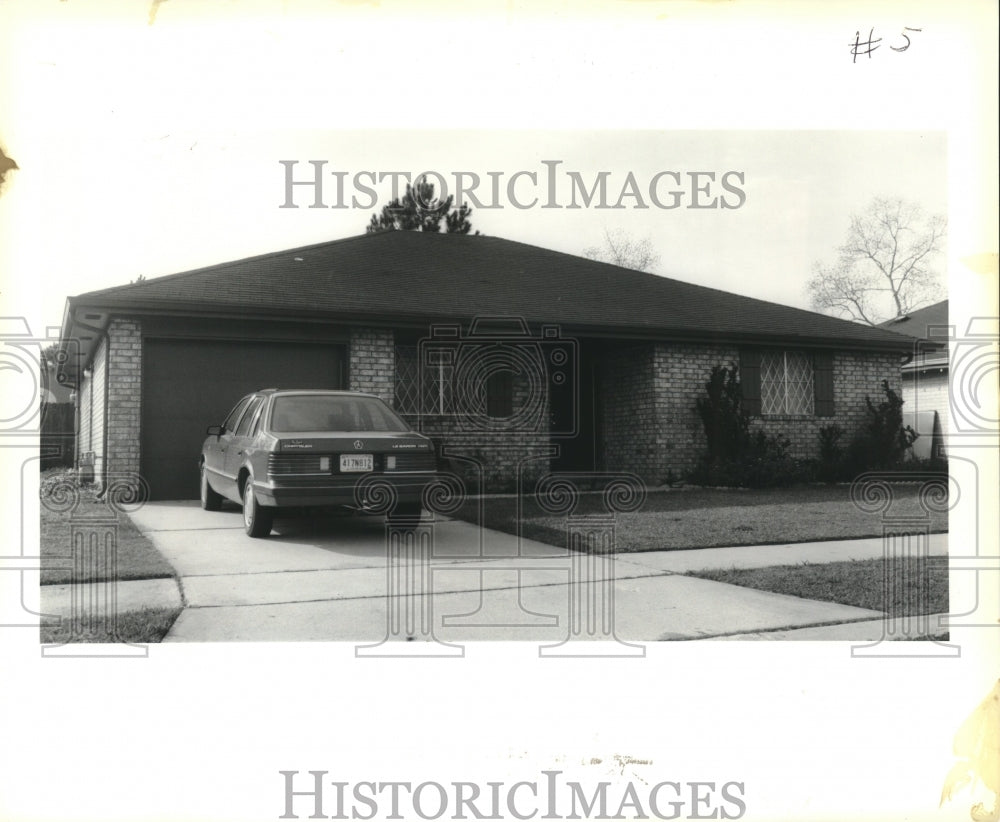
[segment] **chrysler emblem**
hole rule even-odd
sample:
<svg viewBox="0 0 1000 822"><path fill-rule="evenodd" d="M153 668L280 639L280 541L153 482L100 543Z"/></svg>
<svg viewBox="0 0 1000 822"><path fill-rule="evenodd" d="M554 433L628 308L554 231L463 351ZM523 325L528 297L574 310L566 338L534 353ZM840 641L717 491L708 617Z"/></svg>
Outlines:
<svg viewBox="0 0 1000 822"><path fill-rule="evenodd" d="M363 447L363 442L360 440L355 440L354 442L354 446L356 450L361 450Z"/></svg>

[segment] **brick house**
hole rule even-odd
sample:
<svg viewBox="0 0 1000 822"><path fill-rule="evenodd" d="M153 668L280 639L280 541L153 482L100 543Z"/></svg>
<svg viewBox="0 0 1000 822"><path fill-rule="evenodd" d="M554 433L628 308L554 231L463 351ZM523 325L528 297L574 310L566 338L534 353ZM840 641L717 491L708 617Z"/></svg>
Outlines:
<svg viewBox="0 0 1000 822"><path fill-rule="evenodd" d="M901 356L912 349L912 339L896 333L498 238L399 231L352 237L69 297L61 335L71 355L63 374L78 390L78 457L92 454L98 478L109 472L142 472L155 499L197 497L197 460L206 425L219 423L243 393L266 386L346 388L376 393L439 443L443 459L492 490L553 470L635 472L653 486L693 468L704 449L704 434L694 406L714 365L740 364L744 395L760 427L790 438L794 456L816 456L820 428L835 422L850 433L864 416L864 397L879 394L882 379L899 390Z"/></svg>

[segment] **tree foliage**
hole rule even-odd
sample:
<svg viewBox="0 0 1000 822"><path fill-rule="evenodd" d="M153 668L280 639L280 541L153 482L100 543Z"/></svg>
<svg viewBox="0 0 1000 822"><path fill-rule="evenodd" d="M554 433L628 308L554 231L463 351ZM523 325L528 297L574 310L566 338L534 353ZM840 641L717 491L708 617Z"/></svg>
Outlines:
<svg viewBox="0 0 1000 822"><path fill-rule="evenodd" d="M610 231L605 229L603 233L604 240L603 245L584 248L584 257L639 271L649 271L660 263L660 257L656 252L649 237L637 240L621 229Z"/></svg>
<svg viewBox="0 0 1000 822"><path fill-rule="evenodd" d="M413 230L437 233L441 231L443 220L445 233L468 234L472 227L469 218L473 209L463 203L459 208L453 208L454 197L450 195L444 200L437 198L434 185L428 182L425 176L418 179L414 187L407 183L406 191L402 198L395 198L377 215L373 215L367 229L367 234L391 230Z"/></svg>
<svg viewBox="0 0 1000 822"><path fill-rule="evenodd" d="M871 325L908 314L918 308L944 298L940 278L933 266L935 258L942 253L946 232L946 221L942 216L925 214L918 205L891 198L875 198L863 214L853 215L846 240L840 248L837 261L828 265L817 263L808 285L814 309Z"/></svg>

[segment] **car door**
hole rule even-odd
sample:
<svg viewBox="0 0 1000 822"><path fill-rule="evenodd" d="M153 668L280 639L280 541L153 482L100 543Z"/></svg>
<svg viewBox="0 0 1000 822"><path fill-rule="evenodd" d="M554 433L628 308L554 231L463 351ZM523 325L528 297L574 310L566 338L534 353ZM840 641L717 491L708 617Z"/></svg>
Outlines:
<svg viewBox="0 0 1000 822"><path fill-rule="evenodd" d="M264 397L258 396L252 398L245 407L228 440L224 457L224 470L227 477L231 479L233 491L238 494L237 478L245 457L247 449L252 439L251 431L252 425L264 401Z"/></svg>
<svg viewBox="0 0 1000 822"><path fill-rule="evenodd" d="M253 395L248 395L240 400L227 417L221 428L220 434L207 444L205 450L205 461L206 469L209 473L209 480L214 490L226 497L238 500L238 492L236 488L235 475L230 475L226 469L226 457L233 439L238 422L249 403L253 399Z"/></svg>

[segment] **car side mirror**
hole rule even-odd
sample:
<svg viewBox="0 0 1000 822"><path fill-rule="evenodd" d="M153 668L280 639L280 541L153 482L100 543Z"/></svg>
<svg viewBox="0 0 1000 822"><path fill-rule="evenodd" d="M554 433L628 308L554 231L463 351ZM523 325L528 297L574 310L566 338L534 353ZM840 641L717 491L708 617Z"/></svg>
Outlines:
<svg viewBox="0 0 1000 822"><path fill-rule="evenodd" d="M219 436L223 433L224 427L219 425L212 425L207 427L206 434L209 435Z"/></svg>

